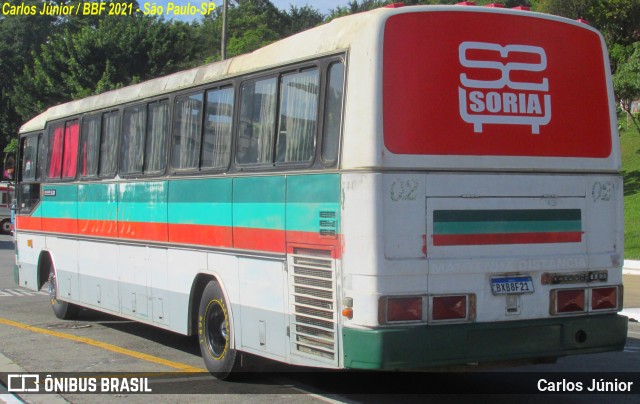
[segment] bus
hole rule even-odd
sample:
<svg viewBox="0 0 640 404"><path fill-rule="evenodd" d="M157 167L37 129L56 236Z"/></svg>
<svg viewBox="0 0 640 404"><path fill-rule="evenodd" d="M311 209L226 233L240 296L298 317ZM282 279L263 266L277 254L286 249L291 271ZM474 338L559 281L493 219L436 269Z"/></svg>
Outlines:
<svg viewBox="0 0 640 404"><path fill-rule="evenodd" d="M12 230L11 207L13 196L13 186L11 183L2 181L4 182L0 182L0 234L4 234L6 235L11 234Z"/></svg>
<svg viewBox="0 0 640 404"><path fill-rule="evenodd" d="M571 355L623 350L628 320L617 313L622 309L623 215L620 152L610 68L602 35L585 23L523 10L466 6L401 6L397 4L331 21L244 55L56 106L33 118L21 128L15 239L18 284L37 291L48 283L54 315L68 320L83 306L182 334L197 336L206 368L221 380L241 369L241 355L250 354L290 364L333 369L411 369L472 363L536 362Z"/></svg>

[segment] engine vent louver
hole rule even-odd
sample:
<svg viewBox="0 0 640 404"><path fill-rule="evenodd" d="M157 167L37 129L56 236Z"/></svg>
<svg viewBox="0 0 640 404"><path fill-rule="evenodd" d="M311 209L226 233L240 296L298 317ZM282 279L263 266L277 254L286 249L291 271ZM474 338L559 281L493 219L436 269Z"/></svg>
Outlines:
<svg viewBox="0 0 640 404"><path fill-rule="evenodd" d="M330 363L337 364L337 318L335 262L329 250L294 248L293 253L288 255L288 269L291 294L289 300L291 316L291 337L292 351L299 355Z"/></svg>

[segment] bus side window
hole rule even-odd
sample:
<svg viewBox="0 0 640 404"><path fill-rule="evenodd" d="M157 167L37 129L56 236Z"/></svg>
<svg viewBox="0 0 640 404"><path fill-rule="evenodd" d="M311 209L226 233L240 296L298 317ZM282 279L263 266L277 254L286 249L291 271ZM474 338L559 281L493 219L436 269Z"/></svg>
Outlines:
<svg viewBox="0 0 640 404"><path fill-rule="evenodd" d="M311 162L315 154L317 123L318 119L319 71L315 68L297 73L282 75L280 82L280 115L278 125L277 152L276 162L293 163Z"/></svg>
<svg viewBox="0 0 640 404"><path fill-rule="evenodd" d="M122 143L120 161L120 172L123 174L137 174L142 173L145 144L146 116L146 106L142 105L138 105L124 109L123 124Z"/></svg>
<svg viewBox="0 0 640 404"><path fill-rule="evenodd" d="M114 177L116 170L119 127L119 116L117 111L102 114L102 120L100 142L100 151L98 172L100 177L105 178Z"/></svg>
<svg viewBox="0 0 640 404"><path fill-rule="evenodd" d="M64 150L63 151L61 177L65 179L72 179L76 177L77 167L77 159L79 135L79 124L77 120L73 122L67 122L65 126L63 145Z"/></svg>
<svg viewBox="0 0 640 404"><path fill-rule="evenodd" d="M163 100L148 104L148 113L145 144L144 169L144 173L162 173L165 171L167 158L167 141L169 130L169 105L168 100Z"/></svg>
<svg viewBox="0 0 640 404"><path fill-rule="evenodd" d="M47 161L45 169L46 177L49 179L57 179L61 178L64 131L64 124L52 125L47 137Z"/></svg>
<svg viewBox="0 0 640 404"><path fill-rule="evenodd" d="M80 175L83 177L96 177L98 172L98 155L100 143L100 127L101 119L100 115L93 115L84 119L82 125L80 149Z"/></svg>
<svg viewBox="0 0 640 404"><path fill-rule="evenodd" d="M172 159L171 164L172 168L180 170L198 168L201 138L203 107L204 93L201 92L175 98L174 115L172 137Z"/></svg>
<svg viewBox="0 0 640 404"><path fill-rule="evenodd" d="M22 181L28 182L36 180L36 160L38 149L38 135L33 135L25 138L23 145L22 156Z"/></svg>
<svg viewBox="0 0 640 404"><path fill-rule="evenodd" d="M233 115L234 95L233 88L224 88L207 91L207 102L201 162L201 169L222 169L227 167L231 148L231 142Z"/></svg>
<svg viewBox="0 0 640 404"><path fill-rule="evenodd" d="M322 158L325 164L329 166L334 165L338 158L339 142L342 123L343 98L344 92L344 66L343 62L336 62L329 65L324 118L324 132L322 148Z"/></svg>
<svg viewBox="0 0 640 404"><path fill-rule="evenodd" d="M275 129L277 79L275 77L242 84L240 123L236 154L236 162L241 165L270 164L273 160L273 146Z"/></svg>

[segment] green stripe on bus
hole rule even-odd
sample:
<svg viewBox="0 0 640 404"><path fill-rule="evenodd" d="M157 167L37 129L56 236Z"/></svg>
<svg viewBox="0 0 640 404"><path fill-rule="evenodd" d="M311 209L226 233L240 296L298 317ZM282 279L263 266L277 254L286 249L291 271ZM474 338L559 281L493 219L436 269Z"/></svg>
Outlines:
<svg viewBox="0 0 640 404"><path fill-rule="evenodd" d="M434 222L479 222L486 221L490 222L505 221L553 221L557 220L564 221L577 221L581 220L581 209L529 209L527 210L435 210L433 213Z"/></svg>
<svg viewBox="0 0 640 404"><path fill-rule="evenodd" d="M555 221L506 221L484 222L440 222L434 223L434 234L484 234L507 233L551 232L578 232L582 230L580 220L559 220Z"/></svg>
<svg viewBox="0 0 640 404"><path fill-rule="evenodd" d="M43 200L47 202L53 201L58 202L77 202L77 185L47 185L43 187Z"/></svg>
<svg viewBox="0 0 640 404"><path fill-rule="evenodd" d="M285 207L284 203L235 203L233 207L233 223L234 227L254 228L278 230L285 230Z"/></svg>
<svg viewBox="0 0 640 404"><path fill-rule="evenodd" d="M340 207L339 203L288 203L286 207L286 230L291 231L318 232L322 229L334 229L338 232L340 227L339 212ZM321 212L335 212L335 217L331 218L321 217ZM331 226L332 222L336 225Z"/></svg>
<svg viewBox="0 0 640 404"><path fill-rule="evenodd" d="M232 213L233 205L230 203L196 203L186 202L184 203L170 203L168 213L168 221L172 224L191 224L204 225L225 226L232 227Z"/></svg>
<svg viewBox="0 0 640 404"><path fill-rule="evenodd" d="M208 179L186 180L177 180L169 182L169 203L225 203L230 204L232 201L232 179L227 178L221 179Z"/></svg>
<svg viewBox="0 0 640 404"><path fill-rule="evenodd" d="M340 203L340 174L325 174L323 175L311 175L287 176L287 203Z"/></svg>
<svg viewBox="0 0 640 404"><path fill-rule="evenodd" d="M275 176L273 177L258 177L236 178L233 181L233 203L274 204L284 204L285 200L286 180L284 176Z"/></svg>
<svg viewBox="0 0 640 404"><path fill-rule="evenodd" d="M118 184L118 200L120 204L125 203L141 203L150 205L167 203L167 193L168 186L167 181L154 181L152 182L147 182L125 183Z"/></svg>
<svg viewBox="0 0 640 404"><path fill-rule="evenodd" d="M78 201L80 202L111 203L117 203L117 184L80 184L78 187Z"/></svg>

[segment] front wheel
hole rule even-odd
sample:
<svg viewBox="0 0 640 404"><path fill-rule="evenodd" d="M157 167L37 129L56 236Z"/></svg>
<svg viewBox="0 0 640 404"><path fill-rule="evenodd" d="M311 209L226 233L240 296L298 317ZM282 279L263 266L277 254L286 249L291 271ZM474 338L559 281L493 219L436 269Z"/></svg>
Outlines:
<svg viewBox="0 0 640 404"><path fill-rule="evenodd" d="M53 267L51 266L48 281L49 287L50 303L52 308L55 315L58 319L68 320L74 318L77 314L79 310L79 307L71 303L61 301L57 299L58 285L56 275Z"/></svg>
<svg viewBox="0 0 640 404"><path fill-rule="evenodd" d="M11 222L10 219L3 219L0 223L0 231L1 233L6 235L10 235L12 230L11 226Z"/></svg>
<svg viewBox="0 0 640 404"><path fill-rule="evenodd" d="M229 316L229 307L219 284L215 281L210 281L205 288L200 303L198 317L198 335L200 348L203 359L207 368L212 375L221 380L227 379L233 371L239 369L239 354L229 346L233 337Z"/></svg>

